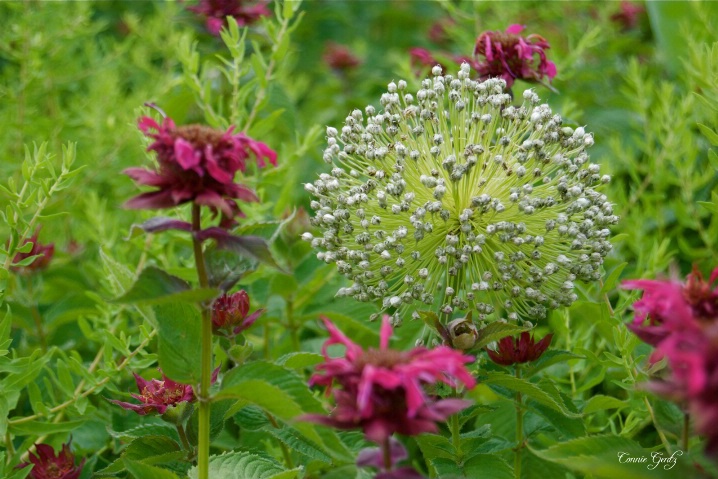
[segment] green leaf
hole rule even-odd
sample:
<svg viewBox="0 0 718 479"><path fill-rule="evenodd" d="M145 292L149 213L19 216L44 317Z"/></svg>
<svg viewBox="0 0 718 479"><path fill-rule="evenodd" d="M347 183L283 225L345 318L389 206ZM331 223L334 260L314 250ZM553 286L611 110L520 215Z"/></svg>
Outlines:
<svg viewBox="0 0 718 479"><path fill-rule="evenodd" d="M165 436L175 440L179 440L176 428L164 422L163 423L149 424L144 424L125 431L120 431L108 430L108 433L115 438L126 442L145 436Z"/></svg>
<svg viewBox="0 0 718 479"><path fill-rule="evenodd" d="M216 399L224 399L228 398L245 400L258 406L276 416L285 419L291 419L303 413L302 409L292 397L286 392L265 380L257 379L249 379L235 386L225 387L216 395Z"/></svg>
<svg viewBox="0 0 718 479"><path fill-rule="evenodd" d="M472 350L480 349L485 347L492 342L497 341L504 337L518 334L525 331L527 331L531 328L522 327L512 323L504 323L496 321L489 324L479 331L479 335L476 343Z"/></svg>
<svg viewBox="0 0 718 479"><path fill-rule="evenodd" d="M677 464L669 471L660 466L651 469L647 468L652 465L652 450L643 449L637 442L621 437L605 435L580 438L557 444L546 449L540 450L529 447L535 455L545 460L560 464L569 469L590 475L595 478L613 479L618 478L645 479L657 478L664 479L680 477L694 477L693 471L688 470L689 464L681 462L681 458L677 457ZM628 457L638 460L645 458L643 463L627 462ZM662 451L655 451L654 454L669 455Z"/></svg>
<svg viewBox="0 0 718 479"><path fill-rule="evenodd" d="M174 381L186 384L198 384L201 376L201 316L197 306L185 303L167 303L154 307L158 328L159 364L165 374Z"/></svg>
<svg viewBox="0 0 718 479"><path fill-rule="evenodd" d="M710 202L702 201L698 201L697 203L709 211L713 213L718 214L718 204Z"/></svg>
<svg viewBox="0 0 718 479"><path fill-rule="evenodd" d="M600 292L601 293L606 293L612 290L615 286L622 272L628 264L627 262L624 262L615 267L613 270L605 280Z"/></svg>
<svg viewBox="0 0 718 479"><path fill-rule="evenodd" d="M703 124L698 123L697 125L700 130L704 136L708 139L713 146L718 146L718 133L717 133L707 126Z"/></svg>
<svg viewBox="0 0 718 479"><path fill-rule="evenodd" d="M170 470L127 459L123 459L125 467L136 479L181 479L175 473Z"/></svg>
<svg viewBox="0 0 718 479"><path fill-rule="evenodd" d="M583 409L583 414L588 414L607 409L619 409L630 406L629 404L614 397L602 395L595 395L586 402Z"/></svg>
<svg viewBox="0 0 718 479"><path fill-rule="evenodd" d="M243 451L235 451L216 456L210 457L209 466L209 477L213 478L230 479L292 479L298 477L303 468L300 467L289 470L287 470L274 460L268 457ZM188 474L190 479L198 479L198 474L197 468L193 467Z"/></svg>
<svg viewBox="0 0 718 479"><path fill-rule="evenodd" d="M324 357L320 354L307 352L296 352L292 353L289 353L279 358L276 362L279 365L291 369L300 369L314 366L324 361Z"/></svg>
<svg viewBox="0 0 718 479"><path fill-rule="evenodd" d="M481 382L490 386L496 386L508 389L515 392L520 392L523 396L531 399L543 405L560 412L568 417L581 417L581 414L575 413L568 409L561 397L557 394L552 394L546 390L550 383L546 382L540 387L524 379L517 378L502 372L489 372L486 379Z"/></svg>
<svg viewBox="0 0 718 479"><path fill-rule="evenodd" d="M195 303L209 300L219 295L219 291L214 289L192 289L185 281L158 268L150 266L144 269L129 291L113 301L119 303L134 303L153 304L176 303L180 302Z"/></svg>
<svg viewBox="0 0 718 479"><path fill-rule="evenodd" d="M35 420L26 422L13 424L9 424L9 431L15 435L29 435L36 436L62 433L74 430L84 424L85 420L80 420L66 421L57 423L37 421Z"/></svg>
<svg viewBox="0 0 718 479"><path fill-rule="evenodd" d="M322 448L313 441L308 438L296 429L285 424L280 428L276 428L272 426L268 426L264 429L271 435L295 451L311 459L317 460L326 463L332 463L332 458L324 452Z"/></svg>
<svg viewBox="0 0 718 479"><path fill-rule="evenodd" d="M459 465L450 459L438 458L431 461L437 472L438 477L445 479L466 477L464 478L499 479L513 479L514 475L512 467L504 460L496 455L484 454L478 454Z"/></svg>
<svg viewBox="0 0 718 479"><path fill-rule="evenodd" d="M525 378L529 378L536 374L537 372L555 364L571 360L580 359L584 359L584 357L568 351L558 350L546 350L539 359L529 364L531 365L525 369L523 376Z"/></svg>

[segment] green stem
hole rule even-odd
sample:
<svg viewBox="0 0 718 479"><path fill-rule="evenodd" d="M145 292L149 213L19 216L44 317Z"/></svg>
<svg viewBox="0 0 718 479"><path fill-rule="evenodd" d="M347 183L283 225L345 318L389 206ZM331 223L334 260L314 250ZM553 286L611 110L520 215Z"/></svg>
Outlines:
<svg viewBox="0 0 718 479"><path fill-rule="evenodd" d="M523 423L523 418L522 395L517 390L515 399L516 417L516 440L517 444L515 449L514 474L516 479L521 479L521 450L524 446ZM521 379L521 369L519 364L515 364L515 374L517 379Z"/></svg>
<svg viewBox="0 0 718 479"><path fill-rule="evenodd" d="M212 373L212 325L210 311L207 304L201 304L202 315L201 344L201 379L198 397L199 409L198 454L198 479L209 479L208 469L210 442L210 404L211 399L209 391ZM193 236L194 255L200 288L209 288L208 279L201 241L197 237ZM193 232L201 231L200 217L200 205L192 204L192 226Z"/></svg>
<svg viewBox="0 0 718 479"><path fill-rule="evenodd" d="M452 438L452 444L454 448L456 457L457 463L463 458L463 453L461 447L460 427L458 413L451 416L449 426L451 432ZM454 387L452 397L459 397L459 395L456 387Z"/></svg>
<svg viewBox="0 0 718 479"><path fill-rule="evenodd" d="M30 311L33 318L41 348L43 352L47 352L47 342L43 324L43 320L37 305L33 282L33 278L28 278L27 287L30 304Z"/></svg>
<svg viewBox="0 0 718 479"><path fill-rule="evenodd" d="M187 438L186 433L184 428L181 424L177 424L176 427L179 437L183 446L188 452L192 453L194 451L193 450Z"/></svg>
<svg viewBox="0 0 718 479"><path fill-rule="evenodd" d="M285 444L281 440L277 440L280 446L285 462L286 466L290 469L294 469L294 464L292 460L290 451ZM275 429L279 429L279 425L274 417L270 413L265 412L266 416L272 425Z"/></svg>
<svg viewBox="0 0 718 479"><path fill-rule="evenodd" d="M689 432L690 416L688 412L684 412L684 419L682 435L682 449L683 453L687 453L689 448Z"/></svg>
<svg viewBox="0 0 718 479"><path fill-rule="evenodd" d="M301 348L298 335L298 327L294 319L293 308L293 302L291 298L287 300L286 307L286 312L288 324L288 327L290 331L291 340L294 351L299 352Z"/></svg>
<svg viewBox="0 0 718 479"><path fill-rule="evenodd" d="M6 433L5 439L7 455L7 463L9 464L15 454L15 450L13 444L11 435L9 431L9 429Z"/></svg>

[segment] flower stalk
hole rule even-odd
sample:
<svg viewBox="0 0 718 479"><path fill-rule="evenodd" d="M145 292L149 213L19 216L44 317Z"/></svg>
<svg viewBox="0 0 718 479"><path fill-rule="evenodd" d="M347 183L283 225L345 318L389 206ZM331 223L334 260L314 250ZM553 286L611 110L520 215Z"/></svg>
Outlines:
<svg viewBox="0 0 718 479"><path fill-rule="evenodd" d="M207 304L201 304L202 326L201 351L201 379L199 393L197 394L199 406L198 462L199 479L209 479L208 469L210 432L210 413L211 399L209 391L212 374L212 324L211 313ZM200 288L209 288L209 283L201 241L194 235L193 240L194 255ZM193 232L201 231L200 205L193 203L192 208L192 228Z"/></svg>
<svg viewBox="0 0 718 479"><path fill-rule="evenodd" d="M524 445L523 418L523 410L522 397L521 393L517 390L515 399L516 417L516 438L517 444L515 449L514 474L516 479L521 479L521 450ZM521 379L521 364L515 364L515 375L517 379Z"/></svg>

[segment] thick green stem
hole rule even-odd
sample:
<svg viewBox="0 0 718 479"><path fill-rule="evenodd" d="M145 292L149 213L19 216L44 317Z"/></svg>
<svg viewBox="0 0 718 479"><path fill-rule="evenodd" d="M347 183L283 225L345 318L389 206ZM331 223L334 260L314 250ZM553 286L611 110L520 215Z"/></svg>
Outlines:
<svg viewBox="0 0 718 479"><path fill-rule="evenodd" d="M460 427L458 413L451 416L449 426L451 432L452 438L452 444L454 448L457 462L461 461L463 457L463 451L461 450L461 446ZM456 387L452 387L453 392L452 397L460 397Z"/></svg>
<svg viewBox="0 0 718 479"><path fill-rule="evenodd" d="M184 427L180 424L177 424L176 427L179 437L184 448L191 454L193 451L193 449L188 440L186 434Z"/></svg>
<svg viewBox="0 0 718 479"><path fill-rule="evenodd" d="M515 450L514 473L516 479L521 479L521 450L524 445L523 422L523 412L522 397L520 392L516 392L515 402L516 414L516 440L517 444ZM521 379L521 373L520 364L515 364L515 374L517 379Z"/></svg>
<svg viewBox="0 0 718 479"><path fill-rule="evenodd" d="M689 444L690 416L688 412L684 412L684 419L682 435L682 449L683 453L687 453L689 448Z"/></svg>
<svg viewBox="0 0 718 479"><path fill-rule="evenodd" d="M212 372L212 325L210 311L207 304L201 304L202 315L201 336L201 379L198 397L199 409L198 454L198 479L209 479L208 471L210 440L210 388ZM194 255L200 288L208 288L208 277L201 242L195 235L193 239ZM193 232L201 231L200 217L200 205L192 204L192 226Z"/></svg>
<svg viewBox="0 0 718 479"><path fill-rule="evenodd" d="M298 352L301 349L298 334L298 326L295 321L293 311L293 302L291 298L287 300L286 307L286 311L288 326L290 333L291 340L294 351Z"/></svg>

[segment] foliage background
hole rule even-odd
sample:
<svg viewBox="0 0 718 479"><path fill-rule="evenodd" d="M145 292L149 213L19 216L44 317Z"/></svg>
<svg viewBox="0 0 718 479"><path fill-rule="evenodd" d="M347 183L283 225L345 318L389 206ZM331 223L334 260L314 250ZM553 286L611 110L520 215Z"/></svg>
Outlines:
<svg viewBox="0 0 718 479"><path fill-rule="evenodd" d="M0 325L0 458L20 457L37 441L60 446L72 432L74 449L88 460L83 479L122 460L116 473L142 476L143 465L158 464L181 475L186 471L166 449L167 461L152 462L138 452L173 435L160 421L127 414L102 399L124 397L132 385L131 371L152 372L158 358L155 310L144 304L112 301L128 290L143 268L155 265L189 281L194 278L189 240L178 233L159 235L130 234L131 225L150 218L151 213L123 210L122 203L137 191L122 169L148 163L145 142L134 123L148 100L158 104L179 123L201 122L222 128L232 124L272 146L279 154L279 167L249 177L263 201L247 209L249 218L238 231L266 236L286 273L215 253L217 274L246 271L239 284L267 311L247 337L254 349L239 378L253 378L256 391L279 389L286 403L263 403L258 395L224 407L213 450L251 451L273 466L284 460L278 444L289 445L292 461L281 466L312 477L363 477L352 464L352 454L361 447L361 436L342 433L340 442L332 431L291 422L293 403L300 412L323 410L318 396L290 389L309 373L325 335L315 319L325 313L361 345L377 345L377 324L367 322L373 306L332 299L342 281L332 266L318 262L298 236L306 226L298 212L285 224L281 219L310 206L302 185L326 169L321 159L325 126L340 126L348 111L375 103L391 79L418 83L407 50L415 45L470 56L477 34L521 22L551 42L550 58L557 63L556 93L539 86L536 91L573 126L584 125L597 136L591 157L614 176L608 193L621 217L603 284L582 288L579 301L567 310L555 311L539 331L556 331L555 352L529 382L550 397L535 393L527 420L531 451L525 458L524 477L641 477L616 463L615 451L621 448L653 449L661 445L659 430L674 447L681 436L683 416L679 408L635 386L646 380L648 349L625 329L634 295L616 289L620 279L687 274L695 263L706 274L716 262L718 234L718 155L718 54L715 4L708 2L650 2L637 27L626 30L610 19L620 5L615 2L347 2L315 1L277 5L277 15L224 42L207 34L201 22L179 2L2 2L0 12L5 26L0 33L0 152L2 241L8 241L1 272L5 316ZM500 370L479 353L478 374L486 382L471 394L479 405L465 427L466 448L482 451L459 466L454 462L460 454L432 437L409 441L415 466L434 475L490 470L501 478L510 460L513 428L512 386L490 386ZM51 267L40 275L18 276L7 269L19 239L28 237L40 224L42 242L54 241L57 251ZM349 46L363 62L358 68L340 75L323 63L322 52L328 39ZM456 21L445 45L434 45L426 35L433 22L449 15ZM422 333L422 324L406 321L394 347L410 347ZM691 437L691 456L680 461L685 468L695 461L712 470L698 452L702 440ZM283 420L275 429L256 414L259 407ZM42 351L34 319L39 313L49 347ZM0 476L18 477L0 459ZM259 380L273 370L274 384ZM186 207L171 213L186 218Z"/></svg>

